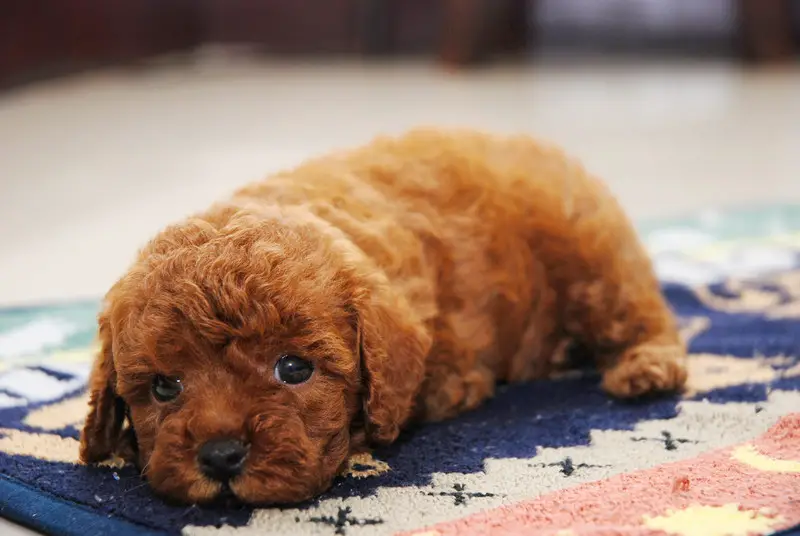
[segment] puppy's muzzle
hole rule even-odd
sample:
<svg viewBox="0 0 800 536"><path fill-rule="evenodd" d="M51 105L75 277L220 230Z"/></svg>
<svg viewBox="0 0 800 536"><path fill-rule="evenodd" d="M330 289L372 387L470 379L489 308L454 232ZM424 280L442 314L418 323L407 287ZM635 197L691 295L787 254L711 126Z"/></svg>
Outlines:
<svg viewBox="0 0 800 536"><path fill-rule="evenodd" d="M212 479L224 483L241 474L246 460L248 449L241 441L234 439L215 439L207 442L201 446L198 452L198 464L203 474Z"/></svg>

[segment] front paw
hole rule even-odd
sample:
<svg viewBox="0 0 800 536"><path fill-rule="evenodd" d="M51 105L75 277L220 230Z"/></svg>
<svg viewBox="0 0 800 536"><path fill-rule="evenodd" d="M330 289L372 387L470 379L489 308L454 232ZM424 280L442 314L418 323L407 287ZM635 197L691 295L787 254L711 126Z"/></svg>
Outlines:
<svg viewBox="0 0 800 536"><path fill-rule="evenodd" d="M495 384L495 378L487 369L479 368L471 371L462 376L456 373L449 374L435 383L429 381L422 395L423 417L426 421L435 422L453 418L459 414L476 408L494 394Z"/></svg>
<svg viewBox="0 0 800 536"><path fill-rule="evenodd" d="M652 343L637 346L625 352L612 367L605 371L603 375L602 386L609 394L621 398L632 398L649 394L680 391L684 388L687 380L687 362L685 347L677 344L669 344L661 345Z"/></svg>

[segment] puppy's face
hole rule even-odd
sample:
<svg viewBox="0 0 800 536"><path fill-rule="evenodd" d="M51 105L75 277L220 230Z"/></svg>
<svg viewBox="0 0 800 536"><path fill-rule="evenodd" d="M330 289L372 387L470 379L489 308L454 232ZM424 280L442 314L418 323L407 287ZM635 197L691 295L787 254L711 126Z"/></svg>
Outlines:
<svg viewBox="0 0 800 536"><path fill-rule="evenodd" d="M156 323L146 315L131 336L148 339L142 347L121 349L115 356L118 395L127 403L138 442L139 462L154 489L164 494L198 503L229 492L247 502L290 502L306 499L323 490L339 470L349 451L351 424L357 414L360 397L356 337L345 321L311 319L298 310L292 316L275 310L261 333L215 341L198 335L191 322L177 309L160 314ZM246 303L239 303L240 310L246 311ZM316 303L325 298L317 295Z"/></svg>
<svg viewBox="0 0 800 536"><path fill-rule="evenodd" d="M201 222L168 230L144 252L139 262L110 292L100 320L101 350L90 385L92 406L83 433L81 455L89 463L117 454L134 460L157 493L184 502L207 502L230 494L247 503L289 503L305 500L327 489L352 450L370 439L379 442L392 441L408 416L421 376L429 339L388 292L388 287L361 285L358 270L336 254L335 245L310 226L295 228L247 221L216 228ZM390 358L393 351L402 352L402 363Z"/></svg>

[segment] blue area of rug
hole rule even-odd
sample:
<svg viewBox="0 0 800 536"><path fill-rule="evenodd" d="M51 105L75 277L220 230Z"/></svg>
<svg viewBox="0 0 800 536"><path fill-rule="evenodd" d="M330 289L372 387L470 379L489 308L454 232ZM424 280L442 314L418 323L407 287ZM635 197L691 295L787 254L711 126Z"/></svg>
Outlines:
<svg viewBox="0 0 800 536"><path fill-rule="evenodd" d="M670 398L638 403L623 403L610 400L599 390L596 377L590 376L501 387L496 398L477 410L448 422L427 426L404 435L396 445L375 454L390 465L393 471L368 479L342 478L327 496L366 496L380 487L398 487L426 484L434 473L473 473L482 470L485 458L534 458L537 447L556 447L588 444L591 430L629 430L642 420L668 419L676 415L677 400ZM218 510L169 506L156 498L132 469L117 470L78 466L68 463L50 462L29 456L0 454L0 507L4 515L48 533L61 535L132 534L134 530L177 534L185 525L243 525L250 519L251 509ZM771 317L763 312L727 312L706 306L690 288L670 284L664 290L676 312L684 319L706 318L710 327L693 340L691 351L750 359L756 356L791 356L776 366L787 369L795 365L800 352L800 319ZM739 385L707 392L702 396L716 402L765 401L769 389L800 390L800 377L782 377L779 373L773 382ZM36 431L22 422L35 405L0 410L0 427ZM77 430L69 428L55 432L62 437L77 438ZM721 297L731 300L728 289L712 288Z"/></svg>
<svg viewBox="0 0 800 536"><path fill-rule="evenodd" d="M78 535L101 534L113 534L117 536L144 536L164 534L160 531L150 531L140 525L127 522L118 518L100 515L91 509L81 507L74 502L56 497L37 488L24 485L0 474L0 515L50 534Z"/></svg>

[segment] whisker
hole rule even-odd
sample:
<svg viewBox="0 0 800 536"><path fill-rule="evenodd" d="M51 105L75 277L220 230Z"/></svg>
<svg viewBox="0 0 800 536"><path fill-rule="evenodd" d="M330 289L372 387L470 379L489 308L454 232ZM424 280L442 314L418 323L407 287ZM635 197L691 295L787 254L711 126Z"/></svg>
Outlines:
<svg viewBox="0 0 800 536"><path fill-rule="evenodd" d="M125 495L131 492L146 486L149 484L146 482L141 484L140 484L129 489L122 493L122 495Z"/></svg>
<svg viewBox="0 0 800 536"><path fill-rule="evenodd" d="M150 464L151 459L148 459L147 463L144 465L140 471L140 475L143 476L144 476L146 471Z"/></svg>
<svg viewBox="0 0 800 536"><path fill-rule="evenodd" d="M186 509L179 517L182 518L184 517L188 514L193 510L198 508L197 504L193 504L187 508Z"/></svg>

